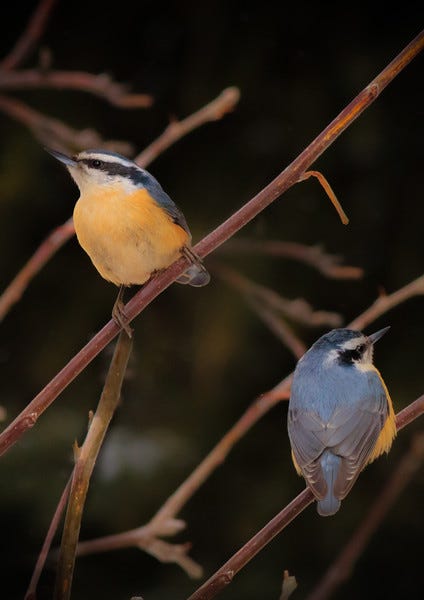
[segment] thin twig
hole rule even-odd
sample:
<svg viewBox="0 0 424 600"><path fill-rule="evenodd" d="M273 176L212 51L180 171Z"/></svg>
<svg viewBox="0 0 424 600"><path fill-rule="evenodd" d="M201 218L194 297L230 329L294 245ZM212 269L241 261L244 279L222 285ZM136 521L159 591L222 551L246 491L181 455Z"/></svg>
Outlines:
<svg viewBox="0 0 424 600"><path fill-rule="evenodd" d="M424 295L424 275L423 275L392 294L386 295L381 295L373 304L370 308L350 323L350 327L353 329L360 330L365 329L369 324L388 311L399 304L404 302L412 297L419 295Z"/></svg>
<svg viewBox="0 0 424 600"><path fill-rule="evenodd" d="M108 150L128 154L132 152L132 146L129 142L117 140L104 140L96 130L89 128L78 130L71 128L62 121L45 115L34 109L16 98L0 95L0 110L12 118L26 126L32 131L34 136L42 143L49 147L53 147L68 153L72 153L76 150L89 147L101 147Z"/></svg>
<svg viewBox="0 0 424 600"><path fill-rule="evenodd" d="M285 569L283 576L282 591L279 600L288 600L293 593L297 587L297 582L295 576L290 576L288 571Z"/></svg>
<svg viewBox="0 0 424 600"><path fill-rule="evenodd" d="M219 96L193 114L180 121L174 120L170 123L163 133L134 159L136 163L143 167L152 162L160 154L161 154L177 141L195 129L208 122L219 120L227 113L233 111L239 100L240 96L240 90L236 87L230 87L223 90Z"/></svg>
<svg viewBox="0 0 424 600"><path fill-rule="evenodd" d="M317 327L327 326L332 328L340 326L342 322L342 318L340 314L334 312L322 311L316 311L303 299L288 300L269 287L258 284L254 282L234 269L225 265L213 266L213 272L234 288L246 296L247 300L251 300L255 301L261 305L270 309L275 312L280 312L289 318L303 325Z"/></svg>
<svg viewBox="0 0 424 600"><path fill-rule="evenodd" d="M74 234L74 228L72 220L69 220L55 230L46 238L23 268L19 272L6 289L0 296L0 322L10 309L21 297L34 273L40 271L44 264L49 260L50 256L68 240Z"/></svg>
<svg viewBox="0 0 424 600"><path fill-rule="evenodd" d="M381 92L394 78L424 47L424 32L422 32L350 103L280 175L256 196L195 246L196 253L201 257L206 256L227 240L299 179L301 175L378 96ZM57 397L118 333L119 329L115 321L111 319L68 363L27 406L0 435L0 455L7 451L25 432L35 424L39 417ZM179 259L163 272L149 281L125 306L125 313L130 322L176 279L186 268L186 259Z"/></svg>
<svg viewBox="0 0 424 600"><path fill-rule="evenodd" d="M92 420L83 446L75 451L77 458L74 469L59 557L56 579L55 596L56 600L67 600L70 596L76 552L85 500L94 466L110 422L119 403L122 384L132 346L132 341L124 331L120 333L101 397L96 411Z"/></svg>
<svg viewBox="0 0 424 600"><path fill-rule="evenodd" d="M299 179L299 181L303 181L311 177L315 177L319 182L327 194L332 203L336 210L343 224L346 225L349 223L349 219L346 214L341 205L329 183L322 173L318 171L314 170L305 172Z"/></svg>
<svg viewBox="0 0 424 600"><path fill-rule="evenodd" d="M363 552L370 539L381 524L389 511L405 488L416 474L420 468L424 459L424 433L414 435L410 448L402 458L386 484L373 503L370 509L351 538L321 579L317 585L307 597L307 600L325 600L330 597L334 590L350 577L357 561Z"/></svg>
<svg viewBox="0 0 424 600"><path fill-rule="evenodd" d="M300 243L276 240L257 240L238 238L228 241L220 250L220 252L253 253L269 256L290 258L304 263L315 268L324 275L329 278L338 279L360 279L363 275L363 269L359 267L340 265L341 257L337 255L333 255L325 253L320 246L308 246Z"/></svg>
<svg viewBox="0 0 424 600"><path fill-rule="evenodd" d="M92 137L99 134L92 130L80 131L73 130L63 123L45 116L19 101L0 95L0 109L35 131L38 138L46 136L46 141L51 143L51 136L55 137L57 149L69 150L66 146L78 148L91 147L106 147L112 150L126 153L122 142L101 143ZM145 167L157 157L160 152L165 150L196 128L209 121L216 120L234 108L239 96L238 88L228 88L206 106L179 122L174 123L166 129L162 135L156 140L143 152L139 154L136 160L140 166ZM4 318L14 304L18 301L29 284L45 264L75 233L72 217L62 225L52 231L0 296L0 321Z"/></svg>
<svg viewBox="0 0 424 600"><path fill-rule="evenodd" d="M56 1L57 0L40 0L25 29L13 48L10 52L0 63L0 70L10 70L19 66L29 54L38 42L44 32L46 25Z"/></svg>
<svg viewBox="0 0 424 600"><path fill-rule="evenodd" d="M72 481L72 475L63 491L50 524L42 547L35 566L27 592L26 592L24 600L36 600L36 591L40 577L48 555L61 518L66 506Z"/></svg>
<svg viewBox="0 0 424 600"><path fill-rule="evenodd" d="M0 89L4 90L49 89L72 90L89 93L105 100L114 106L125 109L149 108L154 101L150 95L142 93L131 93L127 91L128 86L115 82L108 74L93 74L82 71L69 71L38 69L28 69L16 71L0 71Z"/></svg>
<svg viewBox="0 0 424 600"><path fill-rule="evenodd" d="M252 298L248 298L248 303L259 317L267 326L272 332L292 353L296 359L300 359L306 351L307 349L303 342L294 332L284 319L276 314L276 312L256 299Z"/></svg>
<svg viewBox="0 0 424 600"><path fill-rule="evenodd" d="M199 588L187 600L209 600L213 598L229 584L237 573L251 560L277 535L310 504L315 500L310 488L306 488L293 500L262 529L254 536ZM424 412L424 394L395 416L397 428L399 431Z"/></svg>

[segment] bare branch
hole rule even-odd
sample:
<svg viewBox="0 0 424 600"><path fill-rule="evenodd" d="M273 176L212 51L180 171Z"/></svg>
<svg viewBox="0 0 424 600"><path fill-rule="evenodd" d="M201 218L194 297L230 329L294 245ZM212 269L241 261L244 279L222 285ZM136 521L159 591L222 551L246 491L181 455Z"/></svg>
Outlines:
<svg viewBox="0 0 424 600"><path fill-rule="evenodd" d="M324 275L329 278L338 279L360 279L363 275L363 270L359 267L340 265L342 258L337 255L333 255L325 253L320 246L308 246L299 243L276 240L263 240L259 241L245 238L238 238L228 241L220 250L220 252L253 253L270 256L291 258L309 265L315 268Z"/></svg>
<svg viewBox="0 0 424 600"><path fill-rule="evenodd" d="M346 225L349 223L349 219L346 214L336 196L329 183L322 173L318 171L307 171L299 178L299 182L305 180L311 177L315 177L320 183L336 210L343 224Z"/></svg>
<svg viewBox="0 0 424 600"><path fill-rule="evenodd" d="M394 78L420 51L424 45L424 32L422 32L348 105L280 175L263 190L193 248L200 257L205 257L233 235L287 189L297 181L301 175L378 96L381 92ZM7 451L28 429L34 425L39 417L57 397L118 333L119 329L114 320L110 320L68 363L26 407L0 435L0 455ZM182 257L162 273L150 280L125 306L125 312L130 322L182 273L186 267L186 261Z"/></svg>
<svg viewBox="0 0 424 600"><path fill-rule="evenodd" d="M226 114L234 109L238 102L240 97L240 92L238 88L234 87L229 87L221 92L219 96L196 112L192 114L180 121L175 120L170 123L163 133L134 159L136 163L143 167L151 163L158 155L162 153L178 140L207 122L219 120Z"/></svg>
<svg viewBox="0 0 424 600"><path fill-rule="evenodd" d="M424 274L409 284L403 287L397 291L389 295L381 295L368 310L361 314L360 316L350 323L350 328L360 330L365 329L368 325L382 315L396 306L415 296L424 294Z"/></svg>
<svg viewBox="0 0 424 600"><path fill-rule="evenodd" d="M306 351L307 349L303 342L294 332L290 326L286 323L284 319L278 316L275 311L264 305L254 298L249 298L248 303L261 319L281 342L290 350L296 359L300 359Z"/></svg>
<svg viewBox="0 0 424 600"><path fill-rule="evenodd" d="M67 241L74 233L74 229L72 220L70 220L54 230L43 242L24 267L12 281L0 297L0 322L10 309L20 298L35 273L39 272L45 263L50 259L51 255Z"/></svg>
<svg viewBox="0 0 424 600"><path fill-rule="evenodd" d="M33 49L43 34L48 20L54 7L56 0L40 0L26 28L21 36L17 41L10 53L0 62L0 70L10 70L16 68L29 54Z"/></svg>
<svg viewBox="0 0 424 600"><path fill-rule="evenodd" d="M46 537L36 563L27 592L26 592L24 600L36 600L36 591L40 577L46 561L55 535L67 503L72 480L72 475L63 491L48 530Z"/></svg>
<svg viewBox="0 0 424 600"><path fill-rule="evenodd" d="M274 311L282 313L291 319L307 326L328 326L333 328L341 325L342 321L341 315L337 313L324 311L316 311L303 299L288 300L270 288L257 284L235 270L227 266L220 265L220 267L214 266L214 273L218 274L221 278L234 288L245 295L249 301L252 300L257 303Z"/></svg>
<svg viewBox="0 0 424 600"><path fill-rule="evenodd" d="M0 71L0 89L7 90L44 89L73 90L81 92L86 92L104 99L114 106L124 109L148 108L153 104L153 98L147 94L127 92L127 85L115 82L108 74L93 74L81 71L69 71L33 69L14 71Z"/></svg>
<svg viewBox="0 0 424 600"><path fill-rule="evenodd" d="M85 441L81 448L76 449L76 462L73 474L60 551L56 577L55 596L56 600L65 600L70 597L76 552L80 529L83 510L91 476L107 430L119 402L122 384L132 347L132 341L125 332L121 332L117 342L104 387L97 409L91 421Z"/></svg>
<svg viewBox="0 0 424 600"><path fill-rule="evenodd" d="M297 587L297 582L295 576L290 576L288 570L284 570L283 578L282 591L279 600L288 600Z"/></svg>
<svg viewBox="0 0 424 600"><path fill-rule="evenodd" d="M0 95L0 110L12 118L26 126L33 132L34 136L44 144L50 147L54 147L65 152L72 152L76 149L91 147L101 147L113 151L128 154L132 152L132 146L129 142L116 140L105 141L96 130L92 129L76 130L70 127L60 120L49 117L37 111L21 101L4 95Z"/></svg>

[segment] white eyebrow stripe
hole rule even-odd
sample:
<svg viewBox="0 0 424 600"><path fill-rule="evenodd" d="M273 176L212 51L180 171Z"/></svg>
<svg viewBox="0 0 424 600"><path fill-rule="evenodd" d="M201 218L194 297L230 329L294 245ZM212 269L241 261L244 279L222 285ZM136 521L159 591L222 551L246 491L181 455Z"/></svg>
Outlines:
<svg viewBox="0 0 424 600"><path fill-rule="evenodd" d="M137 166L134 162L129 159L123 158L116 156L104 153L98 152L100 153L88 152L82 152L77 156L77 160L88 160L86 159L95 160L100 160L106 163L111 164L117 164L129 167L135 167Z"/></svg>
<svg viewBox="0 0 424 600"><path fill-rule="evenodd" d="M364 336L359 336L356 338L348 340L342 344L340 345L341 349L346 350L353 350L357 348L359 346L366 343L366 337Z"/></svg>

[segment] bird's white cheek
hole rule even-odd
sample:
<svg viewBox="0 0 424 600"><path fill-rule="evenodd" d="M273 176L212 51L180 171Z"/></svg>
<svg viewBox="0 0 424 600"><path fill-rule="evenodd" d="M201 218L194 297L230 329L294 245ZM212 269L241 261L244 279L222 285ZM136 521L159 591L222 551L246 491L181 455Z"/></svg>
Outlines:
<svg viewBox="0 0 424 600"><path fill-rule="evenodd" d="M338 351L336 350L330 350L325 357L323 361L323 367L326 368L333 366L336 361L338 358Z"/></svg>

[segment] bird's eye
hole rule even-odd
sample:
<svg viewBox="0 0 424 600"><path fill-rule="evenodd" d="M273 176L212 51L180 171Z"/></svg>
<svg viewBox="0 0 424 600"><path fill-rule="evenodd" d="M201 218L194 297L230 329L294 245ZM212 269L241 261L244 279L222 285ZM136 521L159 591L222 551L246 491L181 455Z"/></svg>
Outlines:
<svg viewBox="0 0 424 600"><path fill-rule="evenodd" d="M102 161L98 159L92 159L90 162L90 166L98 169L102 167Z"/></svg>

